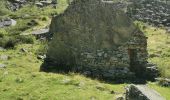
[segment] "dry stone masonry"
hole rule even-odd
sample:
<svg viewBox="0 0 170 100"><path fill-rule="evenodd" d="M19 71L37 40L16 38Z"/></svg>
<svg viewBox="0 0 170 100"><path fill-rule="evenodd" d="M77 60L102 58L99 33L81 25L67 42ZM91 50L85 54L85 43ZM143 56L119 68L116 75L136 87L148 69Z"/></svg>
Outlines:
<svg viewBox="0 0 170 100"><path fill-rule="evenodd" d="M101 0L74 0L68 7L64 13L60 15L53 18L51 24L50 29L50 33L53 34L53 38L49 46L48 53L43 65L41 66L41 70L43 71L62 72L66 72L73 71L82 73L88 76L114 80L115 79L119 79L119 81L132 79L137 76L146 75L147 55L148 55L147 50L147 37L135 26L131 20L125 13L118 9L114 9L115 4L110 2L108 3Z"/></svg>

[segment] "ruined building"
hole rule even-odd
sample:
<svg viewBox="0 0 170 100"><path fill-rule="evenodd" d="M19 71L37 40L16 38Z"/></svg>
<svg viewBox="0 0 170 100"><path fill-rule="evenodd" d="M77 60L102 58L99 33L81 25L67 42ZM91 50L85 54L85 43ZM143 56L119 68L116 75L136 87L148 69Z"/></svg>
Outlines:
<svg viewBox="0 0 170 100"><path fill-rule="evenodd" d="M108 79L127 79L140 75L145 75L147 60L147 37L136 27L128 16L122 11L114 8L114 3L100 0L74 0L68 7L63 14L61 14L52 19L50 29L50 33L53 33L54 35L51 42L50 41L47 57L41 67L41 71L54 72L68 72L70 71L79 72L89 76Z"/></svg>

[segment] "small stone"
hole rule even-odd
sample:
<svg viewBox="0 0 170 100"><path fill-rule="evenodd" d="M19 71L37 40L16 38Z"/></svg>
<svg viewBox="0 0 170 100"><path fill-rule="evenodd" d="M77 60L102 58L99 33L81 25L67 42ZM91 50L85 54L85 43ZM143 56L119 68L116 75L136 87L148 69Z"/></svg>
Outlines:
<svg viewBox="0 0 170 100"><path fill-rule="evenodd" d="M25 48L21 48L20 51L22 52L26 52L24 53L28 52Z"/></svg>
<svg viewBox="0 0 170 100"><path fill-rule="evenodd" d="M0 68L5 68L7 66L4 64L0 64Z"/></svg>
<svg viewBox="0 0 170 100"><path fill-rule="evenodd" d="M122 95L118 95L117 97L116 95L116 100L125 100L123 96Z"/></svg>
<svg viewBox="0 0 170 100"><path fill-rule="evenodd" d="M9 56L5 55L1 55L0 58L0 60L8 60L9 58Z"/></svg>
<svg viewBox="0 0 170 100"><path fill-rule="evenodd" d="M17 23L18 22L12 19L11 20L11 26L15 26Z"/></svg>
<svg viewBox="0 0 170 100"><path fill-rule="evenodd" d="M37 59L42 59L42 60L46 58L46 55L41 56L43 55L39 55L38 54Z"/></svg>

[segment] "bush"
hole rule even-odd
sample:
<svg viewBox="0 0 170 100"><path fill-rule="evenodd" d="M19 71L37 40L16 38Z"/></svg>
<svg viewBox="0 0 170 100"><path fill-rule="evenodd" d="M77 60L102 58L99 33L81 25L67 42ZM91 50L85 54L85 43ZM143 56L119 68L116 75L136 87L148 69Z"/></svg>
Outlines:
<svg viewBox="0 0 170 100"><path fill-rule="evenodd" d="M47 53L48 46L48 42L46 41L42 42L42 43L39 48L36 52L37 55L43 55Z"/></svg>
<svg viewBox="0 0 170 100"><path fill-rule="evenodd" d="M47 21L48 19L48 17L44 16L42 17L41 18L42 21Z"/></svg>
<svg viewBox="0 0 170 100"><path fill-rule="evenodd" d="M16 40L17 38L18 42L29 44L34 44L34 39L36 39L32 36L24 35L18 35L17 37L16 35Z"/></svg>
<svg viewBox="0 0 170 100"><path fill-rule="evenodd" d="M17 42L17 40L16 40L12 37L3 37L5 38L0 38L0 46L6 48L6 49L10 48L14 48Z"/></svg>
<svg viewBox="0 0 170 100"><path fill-rule="evenodd" d="M0 29L0 38L2 38L8 34L9 33L4 30L4 29Z"/></svg>

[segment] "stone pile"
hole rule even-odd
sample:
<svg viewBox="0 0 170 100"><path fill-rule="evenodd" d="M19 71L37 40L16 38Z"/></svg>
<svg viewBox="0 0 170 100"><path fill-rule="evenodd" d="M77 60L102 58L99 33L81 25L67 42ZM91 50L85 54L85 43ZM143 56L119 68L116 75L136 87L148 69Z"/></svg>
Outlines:
<svg viewBox="0 0 170 100"><path fill-rule="evenodd" d="M140 0L134 1L132 0L132 4L128 6L128 12L127 12L129 16L136 20L138 20L151 23L157 26L161 26L162 25L166 26L170 26L170 5L167 4L163 2L161 2L157 0L142 0L138 1Z"/></svg>
<svg viewBox="0 0 170 100"><path fill-rule="evenodd" d="M15 11L19 10L21 8L25 5L31 3L35 4L37 7L43 7L50 6L50 5L55 8L56 8L57 2L57 0L40 0L39 2L35 2L31 1L33 2L26 0L15 0L11 1L7 1L8 7L10 10Z"/></svg>
<svg viewBox="0 0 170 100"><path fill-rule="evenodd" d="M7 1L8 5L8 8L13 11L16 11L22 7L29 2L26 0L12 0L14 1L9 1L11 2Z"/></svg>

